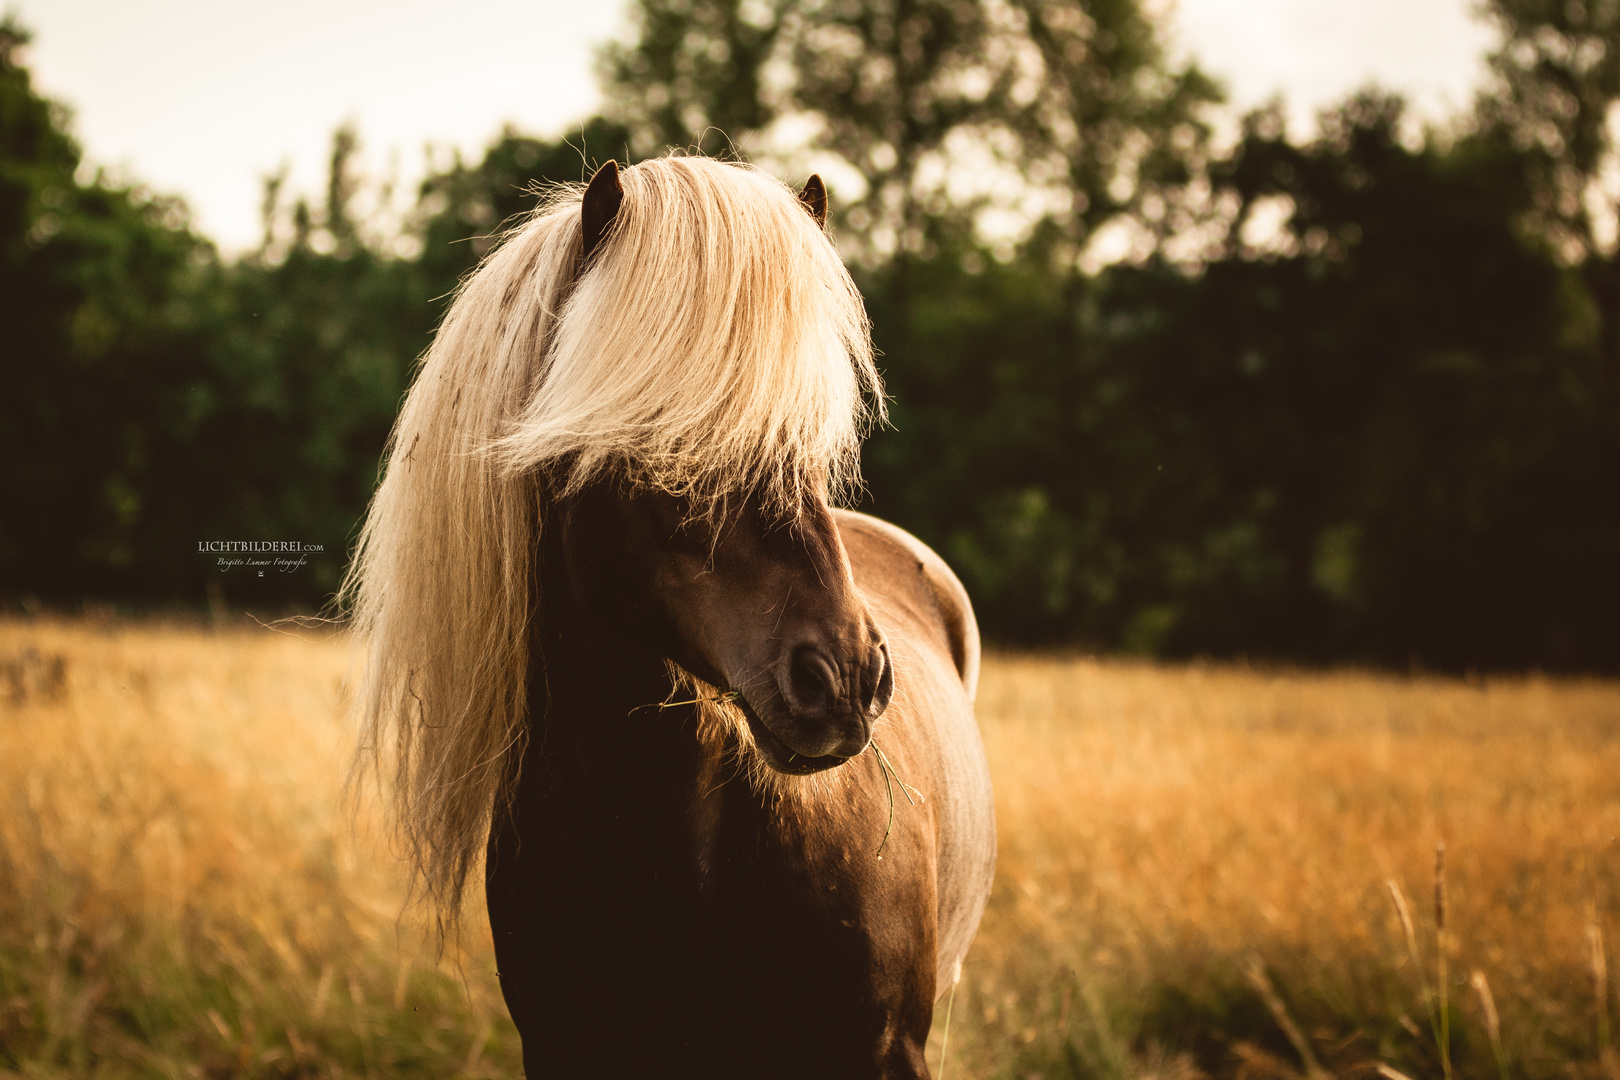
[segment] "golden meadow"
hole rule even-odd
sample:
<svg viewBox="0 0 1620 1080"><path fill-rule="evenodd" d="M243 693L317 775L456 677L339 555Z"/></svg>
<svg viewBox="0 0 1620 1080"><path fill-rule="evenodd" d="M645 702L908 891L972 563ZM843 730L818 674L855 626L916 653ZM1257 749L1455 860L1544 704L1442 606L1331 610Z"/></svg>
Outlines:
<svg viewBox="0 0 1620 1080"><path fill-rule="evenodd" d="M941 1004L929 1058L951 1080L1010 1077L1616 1076L1617 1013L1609 964L1620 927L1620 683L1528 677L1470 681L998 655L986 662L979 712L996 782L1001 851L998 884L951 1010L948 1048ZM481 911L441 960L368 804L344 810L346 646L340 637L136 623L0 620L0 1076L516 1076L518 1045L499 998ZM1436 843L1444 842L1444 930L1437 933ZM1409 937L1391 888L1409 911Z"/></svg>

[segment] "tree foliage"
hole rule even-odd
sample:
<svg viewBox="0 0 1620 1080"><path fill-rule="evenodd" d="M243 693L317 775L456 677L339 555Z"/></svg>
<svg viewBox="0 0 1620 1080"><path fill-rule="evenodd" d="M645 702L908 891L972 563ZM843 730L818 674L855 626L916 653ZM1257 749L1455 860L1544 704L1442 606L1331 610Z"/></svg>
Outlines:
<svg viewBox="0 0 1620 1080"><path fill-rule="evenodd" d="M603 52L607 113L552 141L504 131L477 163L453 159L423 182L403 232L365 215L352 130L337 133L324 197L292 199L271 179L262 249L228 261L189 228L179 203L86 174L61 110L32 92L12 22L0 53L0 294L13 335L0 411L0 594L200 601L211 581L244 602L318 605L334 583L409 374L458 282L548 184L580 182L602 160L663 152L746 153L785 173L825 167L843 199L834 236L858 268L892 397L892 424L867 444L867 506L935 544L960 572L993 639L1149 652L1470 666L1620 670L1620 273L1616 263L1613 116L1620 89L1614 2L1492 1L1504 39L1473 115L1416 139L1400 99L1368 91L1327 112L1311 141L1286 138L1280 105L1247 116L1234 146L1215 153L1209 131L1219 90L1195 66L1170 63L1155 23L1136 0L637 0L633 37ZM217 573L197 539L294 539L325 544L330 557L278 583Z"/></svg>
<svg viewBox="0 0 1620 1080"><path fill-rule="evenodd" d="M98 173L81 183L81 150L66 132L66 111L34 94L28 72L17 60L29 36L10 18L0 24L0 315L9 339L0 357L6 404L0 414L0 506L0 582L13 591L33 580L67 582L88 590L110 587L121 570L135 564L149 508L142 499L162 452L154 427L185 422L190 404L177 387L206 363L207 292L198 285L215 267L212 249L188 230L183 205L136 188L111 183Z"/></svg>
<svg viewBox="0 0 1620 1080"><path fill-rule="evenodd" d="M860 243L882 255L930 250L929 235L942 224L988 206L1028 218L1042 208L1078 249L1100 225L1154 195L1160 203L1154 220L1168 223L1165 196L1188 182L1209 136L1203 109L1218 97L1214 84L1194 66L1171 70L1156 28L1136 0L819 0L808 5L734 0L643 0L634 7L639 37L606 51L603 68L613 110L627 119L644 153L669 145L771 157L789 121L814 132L797 157L833 156L862 179L840 212ZM968 196L952 190L963 176L978 180Z"/></svg>

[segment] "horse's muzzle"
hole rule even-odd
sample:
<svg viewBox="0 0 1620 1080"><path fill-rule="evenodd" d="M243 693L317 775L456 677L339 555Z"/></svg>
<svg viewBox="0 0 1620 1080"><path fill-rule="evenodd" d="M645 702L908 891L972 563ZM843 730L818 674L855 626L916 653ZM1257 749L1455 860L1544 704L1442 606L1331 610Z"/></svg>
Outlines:
<svg viewBox="0 0 1620 1080"><path fill-rule="evenodd" d="M828 769L863 752L870 741L873 724L887 707L893 694L894 676L885 640L873 626L856 648L832 649L810 640L786 647L777 670L777 694L772 708L744 710L767 762L782 771L798 773Z"/></svg>

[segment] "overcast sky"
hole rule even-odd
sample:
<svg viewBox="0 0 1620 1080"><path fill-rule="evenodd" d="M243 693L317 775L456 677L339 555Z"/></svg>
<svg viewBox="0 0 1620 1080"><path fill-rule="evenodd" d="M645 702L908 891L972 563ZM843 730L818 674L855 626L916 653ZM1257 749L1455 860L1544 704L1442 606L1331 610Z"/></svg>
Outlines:
<svg viewBox="0 0 1620 1080"><path fill-rule="evenodd" d="M296 190L319 191L331 131L346 119L357 122L373 174L394 168L407 184L422 175L426 144L475 156L507 121L529 132L554 135L589 113L598 101L591 64L595 45L621 28L623 4L554 0L280 0L274 5L210 0L10 0L37 37L27 56L40 89L74 108L74 129L91 160L188 199L199 227L229 250L250 246L257 239L261 178L286 162ZM1240 108L1283 93L1302 129L1315 111L1371 80L1406 93L1432 118L1469 104L1491 36L1471 15L1474 0L1182 0L1172 14L1176 47L1225 80Z"/></svg>

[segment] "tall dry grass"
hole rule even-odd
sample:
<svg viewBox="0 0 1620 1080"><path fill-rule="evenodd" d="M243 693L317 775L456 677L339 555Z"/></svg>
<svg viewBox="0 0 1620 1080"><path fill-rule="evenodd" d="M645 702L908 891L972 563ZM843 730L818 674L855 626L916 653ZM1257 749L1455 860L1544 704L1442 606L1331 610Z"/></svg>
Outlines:
<svg viewBox="0 0 1620 1080"><path fill-rule="evenodd" d="M1620 684L1599 681L1406 679L1355 673L1307 674L1004 657L986 667L979 710L997 788L1000 857L997 887L956 1005L963 1075L1188 1074L1196 1070L1260 1076L1306 1073L1307 1065L1251 975L1257 967L1325 1069L1368 1075L1380 1062L1410 1075L1443 1074L1429 1013L1440 1005L1433 895L1436 843L1445 843L1447 902L1445 946L1451 1057L1462 1075L1497 1075L1480 994L1469 985L1477 969L1494 999L1508 1072L1517 1077L1616 1072L1603 1034L1614 1004L1594 981L1593 934L1613 942L1620 908ZM1421 968L1408 950L1387 883L1399 887L1411 913Z"/></svg>
<svg viewBox="0 0 1620 1080"><path fill-rule="evenodd" d="M1620 685L1521 678L1477 683L1350 674L1311 675L1001 656L986 663L979 710L997 786L1002 863L995 893L954 1004L947 1078L1346 1075L1442 1076L1433 875L1436 842L1446 843L1446 1016L1455 1075L1499 1076L1481 982L1498 1016L1503 1070L1512 1077L1614 1075L1609 951L1619 929L1616 860L1620 830ZM0 620L0 1071L32 1076L517 1075L516 1041L498 997L481 911L470 912L463 952L438 966L423 926L405 911L405 883L364 807L351 827L338 802L345 752L340 685L348 655L340 641L117 624ZM1394 881L1412 913L1414 961L1386 882Z"/></svg>
<svg viewBox="0 0 1620 1080"><path fill-rule="evenodd" d="M433 943L405 909L406 886L363 806L352 822L339 801L347 756L340 689L348 655L341 643L260 632L217 635L195 629L0 621L0 1068L29 1076L170 1076L515 1075L517 1043L495 985L487 937L470 941L466 955L436 966ZM474 913L467 933L487 933L483 917Z"/></svg>

